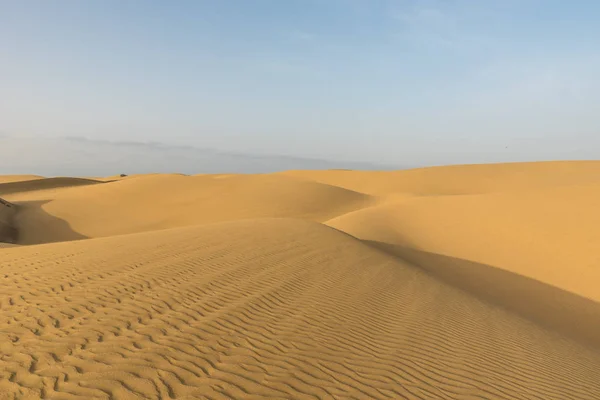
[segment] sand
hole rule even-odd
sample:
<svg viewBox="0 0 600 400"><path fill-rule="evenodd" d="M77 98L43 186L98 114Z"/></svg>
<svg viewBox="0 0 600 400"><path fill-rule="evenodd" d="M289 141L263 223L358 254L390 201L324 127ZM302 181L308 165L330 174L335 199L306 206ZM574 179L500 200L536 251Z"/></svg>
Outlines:
<svg viewBox="0 0 600 400"><path fill-rule="evenodd" d="M34 175L0 175L0 184L6 183L17 182L27 181L32 180L43 179L43 177L42 176Z"/></svg>
<svg viewBox="0 0 600 400"><path fill-rule="evenodd" d="M598 250L600 246L600 162L558 162L457 166L391 172L303 171L256 175L140 175L119 179L37 178L0 180L0 241L5 242L0 250L0 398L57 399L274 399L600 399L600 276Z"/></svg>

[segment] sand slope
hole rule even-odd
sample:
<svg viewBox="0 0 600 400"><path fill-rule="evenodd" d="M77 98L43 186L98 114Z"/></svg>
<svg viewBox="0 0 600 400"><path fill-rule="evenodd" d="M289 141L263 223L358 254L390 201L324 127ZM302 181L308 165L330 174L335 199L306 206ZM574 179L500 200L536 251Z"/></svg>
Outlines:
<svg viewBox="0 0 600 400"><path fill-rule="evenodd" d="M98 184L91 186L21 192L3 196L19 202L21 210L15 221L20 231L19 243L30 244L123 234L205 223L262 217L299 217L322 221L369 204L370 196L333 186L286 177L266 175L232 176L186 176L173 174L131 177L122 181ZM39 229L41 221L45 229Z"/></svg>
<svg viewBox="0 0 600 400"><path fill-rule="evenodd" d="M600 184L582 186L560 187L527 192L498 193L481 195L420 197L360 210L331 220L328 224L361 238L403 245L419 249L482 263L501 266L505 269L528 276L599 301L600 291L595 282L600 281L599 256L595 251L600 243L600 209L597 205L600 197ZM371 224L384 220L385 226ZM572 274L574 268L578 274Z"/></svg>
<svg viewBox="0 0 600 400"><path fill-rule="evenodd" d="M371 243L417 265L451 283L496 303L501 304L560 331L590 341L600 346L600 275L598 250L600 243L600 209L596 205L600 196L600 184L546 189L535 191L486 194L480 195L415 197L363 209L329 220L327 224Z"/></svg>
<svg viewBox="0 0 600 400"><path fill-rule="evenodd" d="M439 282L410 265L367 246L348 236L315 223L285 219L260 219L101 239L4 250L1 254L4 298L1 304L2 390L36 398L240 398L442 398L546 399L591 398L600 392L600 354Z"/></svg>
<svg viewBox="0 0 600 400"><path fill-rule="evenodd" d="M578 185L592 183L600 183L600 161L568 161L566 162L544 162L468 165L459 165L384 172L335 170L323 171L288 171L280 174L334 185L374 195L386 195L400 192L421 195L449 195L528 190L546 187Z"/></svg>
<svg viewBox="0 0 600 400"><path fill-rule="evenodd" d="M18 243L43 245L0 247L0 398L99 399L175 398L250 399L356 398L401 399L600 399L600 279L598 251L600 247L600 162L561 162L462 166L390 172L300 171L260 175L145 175L116 179L53 178L0 184L4 205L0 204L0 225L18 229Z"/></svg>

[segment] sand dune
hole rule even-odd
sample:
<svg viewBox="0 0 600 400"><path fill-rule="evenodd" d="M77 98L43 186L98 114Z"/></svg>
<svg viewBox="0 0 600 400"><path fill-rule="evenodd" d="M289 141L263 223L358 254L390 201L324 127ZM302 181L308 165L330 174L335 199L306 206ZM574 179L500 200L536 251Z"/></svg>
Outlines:
<svg viewBox="0 0 600 400"><path fill-rule="evenodd" d="M259 175L143 175L117 179L84 180L60 178L0 184L0 233L10 227L17 241L25 246L0 247L0 398L90 399L184 398L239 399L370 398L379 399L600 399L600 294L597 250L600 246L600 162L561 162L460 166L391 172L301 171Z"/></svg>
<svg viewBox="0 0 600 400"><path fill-rule="evenodd" d="M77 239L87 237L99 237L161 229L205 223L262 217L297 217L322 221L369 204L371 196L324 184L298 180L294 178L267 175L233 176L228 177L218 176L149 175L134 177L125 180L88 186L64 188L52 191L41 191L4 195L7 199L20 201L20 214L14 219L19 231L19 243L30 244ZM44 224L45 229L39 229L40 221ZM67 220L70 228L65 225Z"/></svg>
<svg viewBox="0 0 600 400"><path fill-rule="evenodd" d="M386 195L399 192L420 195L449 195L528 190L546 187L578 185L593 183L600 183L600 163L595 161L570 161L568 162L547 162L465 165L423 168L401 171L378 172L333 170L325 171L288 171L280 174L334 185L374 195Z"/></svg>
<svg viewBox="0 0 600 400"><path fill-rule="evenodd" d="M43 177L36 175L0 175L0 184L5 183L17 182L24 181L43 179Z"/></svg>
<svg viewBox="0 0 600 400"><path fill-rule="evenodd" d="M286 219L262 219L10 250L2 254L4 280L2 312L4 390L51 398L66 396L128 398L184 398L188 396L219 398L271 398L323 398L340 397L371 398L591 398L600 391L600 354L439 282L410 265L367 246L348 236L315 223Z"/></svg>
<svg viewBox="0 0 600 400"><path fill-rule="evenodd" d="M459 196L438 196L416 197L363 209L329 220L327 225L340 229L413 263L453 284L567 334L576 336L600 346L600 289L597 284L600 280L597 251L599 243L600 209L595 205L600 197L600 185L548 188L535 191Z"/></svg>
<svg viewBox="0 0 600 400"><path fill-rule="evenodd" d="M360 238L396 244L487 264L495 265L600 301L600 290L594 282L600 281L600 269L596 268L598 261L596 250L599 244L600 210L597 206L600 195L600 184L581 186L561 187L532 191L460 196L435 196L410 198L406 200L365 209L333 219L328 224ZM381 222L379 226L368 221ZM573 275L573 268L579 272Z"/></svg>

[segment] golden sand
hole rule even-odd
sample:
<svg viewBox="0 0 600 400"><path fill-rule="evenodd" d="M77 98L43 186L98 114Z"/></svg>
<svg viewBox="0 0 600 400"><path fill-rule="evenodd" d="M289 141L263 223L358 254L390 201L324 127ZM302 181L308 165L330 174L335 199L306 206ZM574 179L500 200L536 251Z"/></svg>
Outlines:
<svg viewBox="0 0 600 400"><path fill-rule="evenodd" d="M53 399L323 399L600 399L600 162L559 162L438 167L395 172L303 171L256 175L143 175L97 179L0 177L0 241L15 241L18 245L0 245L0 398Z"/></svg>

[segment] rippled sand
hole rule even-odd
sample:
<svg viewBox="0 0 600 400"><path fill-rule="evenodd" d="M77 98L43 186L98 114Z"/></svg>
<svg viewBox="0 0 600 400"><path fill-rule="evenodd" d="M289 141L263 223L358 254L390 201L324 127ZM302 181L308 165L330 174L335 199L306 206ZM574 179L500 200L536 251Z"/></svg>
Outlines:
<svg viewBox="0 0 600 400"><path fill-rule="evenodd" d="M545 163L456 166L391 172L301 171L259 175L139 175L121 179L43 178L32 176L0 177L0 318L0 398L47 399L332 399L600 399L600 174L600 162L559 162Z"/></svg>

